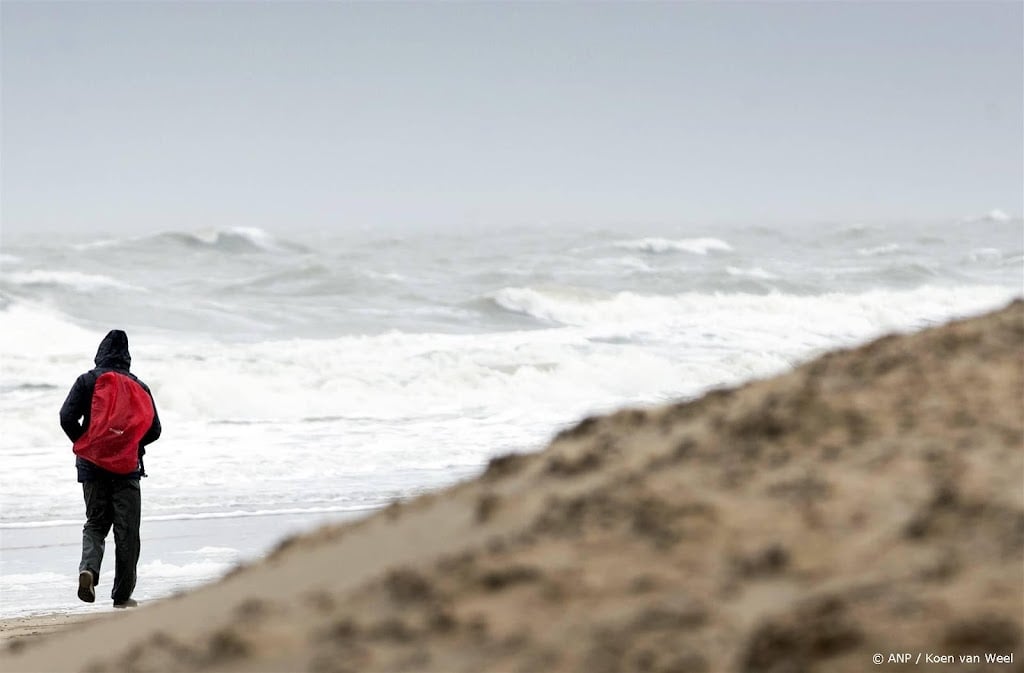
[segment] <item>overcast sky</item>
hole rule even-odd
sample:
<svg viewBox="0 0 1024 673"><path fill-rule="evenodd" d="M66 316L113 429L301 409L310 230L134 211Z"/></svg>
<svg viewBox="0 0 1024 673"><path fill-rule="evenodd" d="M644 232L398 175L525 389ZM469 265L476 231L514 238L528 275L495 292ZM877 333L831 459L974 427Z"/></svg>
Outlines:
<svg viewBox="0 0 1024 673"><path fill-rule="evenodd" d="M2 2L2 188L4 232L40 229L153 230L232 226L345 228L387 225L406 227L553 222L614 223L958 218L998 208L1019 216L1024 178L1024 17L1021 2L602 3L186 3L12 2Z"/></svg>

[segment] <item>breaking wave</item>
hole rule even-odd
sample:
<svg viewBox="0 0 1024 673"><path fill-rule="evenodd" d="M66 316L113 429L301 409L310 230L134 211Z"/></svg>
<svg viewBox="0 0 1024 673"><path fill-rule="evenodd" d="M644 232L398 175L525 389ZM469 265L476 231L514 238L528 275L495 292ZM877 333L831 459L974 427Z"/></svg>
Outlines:
<svg viewBox="0 0 1024 673"><path fill-rule="evenodd" d="M1012 289L999 286L970 286L950 288L933 286L924 286L910 290L875 290L859 293L832 293L814 296L802 296L774 292L767 294L690 292L673 295L648 295L626 292L597 296L593 293L531 288L505 288L492 296L495 304L508 311L529 316L541 321L571 326L590 326L633 323L637 325L660 324L667 327L682 320L693 322L710 321L709 316L728 317L730 322L758 326L757 315L782 316L788 321L812 323L825 315L852 324L864 321L877 330L916 326L909 316L917 315L926 323L933 315L936 319L994 307L1013 298L1015 294Z"/></svg>
<svg viewBox="0 0 1024 673"><path fill-rule="evenodd" d="M84 252L111 249L128 248L136 250L166 253L168 245L179 248L220 251L226 253L290 252L310 252L306 246L290 241L279 239L258 227L229 227L189 231L170 231L139 237L105 239L73 245L74 249Z"/></svg>
<svg viewBox="0 0 1024 673"><path fill-rule="evenodd" d="M669 239L652 237L632 240L614 242L615 247L653 254L659 254L683 252L701 255L707 255L710 251L727 252L733 250L732 246L720 239L705 237L673 240Z"/></svg>
<svg viewBox="0 0 1024 673"><path fill-rule="evenodd" d="M869 257L892 254L900 251L901 247L899 244L894 243L865 248L859 248L857 251L858 255Z"/></svg>
<svg viewBox="0 0 1024 673"><path fill-rule="evenodd" d="M726 271L730 276L751 278L761 280L777 280L781 277L776 274L768 271L760 267L745 269L731 266L727 266Z"/></svg>
<svg viewBox="0 0 1024 673"><path fill-rule="evenodd" d="M66 288L82 292L86 292L105 289L132 290L143 290L102 274L92 274L74 271L60 271L37 269L32 271L13 272L2 276L3 280L17 286L30 287L51 287Z"/></svg>
<svg viewBox="0 0 1024 673"><path fill-rule="evenodd" d="M1011 222L1015 219L1009 214L999 209L993 209L985 213L978 215L974 215L963 218L963 223L974 224L999 224Z"/></svg>

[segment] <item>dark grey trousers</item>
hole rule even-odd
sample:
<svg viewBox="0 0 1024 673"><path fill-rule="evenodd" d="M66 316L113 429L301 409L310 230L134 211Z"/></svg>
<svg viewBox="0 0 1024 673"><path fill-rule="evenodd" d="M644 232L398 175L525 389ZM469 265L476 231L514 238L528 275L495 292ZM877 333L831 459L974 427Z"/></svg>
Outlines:
<svg viewBox="0 0 1024 673"><path fill-rule="evenodd" d="M138 479L102 479L82 483L86 509L87 521L83 529L82 555L79 570L90 570L98 583L105 547L105 540L112 526L114 530L115 550L115 571L111 597L116 604L125 601L133 594L136 582L136 569L140 552L141 490Z"/></svg>

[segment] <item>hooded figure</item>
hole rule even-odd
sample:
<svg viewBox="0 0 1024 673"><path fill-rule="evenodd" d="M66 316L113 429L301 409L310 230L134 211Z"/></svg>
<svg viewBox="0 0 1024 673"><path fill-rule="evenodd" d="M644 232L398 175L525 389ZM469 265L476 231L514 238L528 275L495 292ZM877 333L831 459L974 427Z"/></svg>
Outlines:
<svg viewBox="0 0 1024 673"><path fill-rule="evenodd" d="M139 528L141 517L141 500L140 477L145 476L142 460L146 446L160 437L161 426L149 387L130 372L131 360L126 332L112 329L100 343L94 360L95 368L79 376L72 387L60 411L60 426L75 445L77 476L83 487L87 520L83 530L83 545L79 573L78 597L87 603L95 600L95 585L99 579L107 534L114 527L116 551L115 574L111 596L115 607L128 607L136 604L131 598L136 582L136 568L140 550ZM101 431L122 434L123 430L101 426L91 428L92 415L96 409L104 411L110 388L119 385L135 390L136 395L147 397L152 409L144 409L143 426L132 437L139 437L136 462L133 444L127 468L118 472L105 469L81 455L80 446ZM98 392L97 382L103 377L102 392ZM97 423L106 423L109 419L105 418Z"/></svg>
<svg viewBox="0 0 1024 673"><path fill-rule="evenodd" d="M94 361L97 368L122 370L126 372L130 369L131 361L126 333L121 330L111 330L101 342L98 348Z"/></svg>

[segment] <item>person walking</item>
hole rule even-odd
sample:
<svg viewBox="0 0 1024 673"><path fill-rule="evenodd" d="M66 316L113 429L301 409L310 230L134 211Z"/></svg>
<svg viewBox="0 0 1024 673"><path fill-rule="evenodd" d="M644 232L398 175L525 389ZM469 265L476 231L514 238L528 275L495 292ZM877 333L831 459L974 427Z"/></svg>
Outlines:
<svg viewBox="0 0 1024 673"><path fill-rule="evenodd" d="M76 460L78 482L82 483L87 519L83 529L82 552L79 568L78 598L86 602L94 602L107 535L113 525L115 545L115 570L111 596L115 608L134 607L138 603L131 597L135 588L140 547L141 497L140 478L146 476L143 459L146 446L159 438L162 428L150 388L130 372L131 360L126 332L112 329L100 343L94 361L96 367L77 378L60 410L61 427L72 442Z"/></svg>

